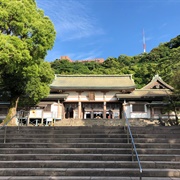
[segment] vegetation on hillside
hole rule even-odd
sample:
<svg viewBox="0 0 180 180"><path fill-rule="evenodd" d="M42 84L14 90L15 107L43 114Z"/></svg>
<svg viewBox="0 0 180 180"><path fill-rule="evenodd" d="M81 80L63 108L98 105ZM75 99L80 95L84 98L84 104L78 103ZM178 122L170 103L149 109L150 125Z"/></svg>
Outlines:
<svg viewBox="0 0 180 180"><path fill-rule="evenodd" d="M107 58L103 63L91 62L84 62L86 63L78 62L70 62L67 60L62 60L56 59L55 61L51 62L51 66L57 74L133 74L134 79L139 88L147 84L152 78L155 74L159 74L163 79L166 82L171 85L177 84L171 80L178 78L178 74L180 66L180 36L177 37L169 41L170 42L160 44L159 46L153 49L148 53L144 53L134 56L120 55L118 58L112 57Z"/></svg>

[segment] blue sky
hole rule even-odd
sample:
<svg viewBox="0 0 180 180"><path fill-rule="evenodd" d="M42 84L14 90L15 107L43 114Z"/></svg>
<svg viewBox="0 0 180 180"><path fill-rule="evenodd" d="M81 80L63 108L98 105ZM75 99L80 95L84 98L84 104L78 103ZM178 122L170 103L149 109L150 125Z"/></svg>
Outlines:
<svg viewBox="0 0 180 180"><path fill-rule="evenodd" d="M144 28L146 43L146 52L150 52L155 47L162 43L166 42L180 34L180 13L179 9L180 5L180 0L36 0L38 7L44 10L45 15L49 16L55 27L57 34L55 43L53 49L49 51L46 57L46 61L53 61L60 58L60 56L67 55L73 60L81 60L99 58L117 57L123 54L124 55L132 56L140 54L143 52L143 38L142 33Z"/></svg>

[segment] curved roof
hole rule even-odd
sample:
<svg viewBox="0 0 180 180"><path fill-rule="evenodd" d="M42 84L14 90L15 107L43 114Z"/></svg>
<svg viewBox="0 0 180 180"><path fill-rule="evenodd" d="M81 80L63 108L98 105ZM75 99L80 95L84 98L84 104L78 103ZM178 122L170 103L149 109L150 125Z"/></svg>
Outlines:
<svg viewBox="0 0 180 180"><path fill-rule="evenodd" d="M135 89L135 84L133 78L132 80L132 75L56 75L56 76L53 82L50 86L51 89L67 90L87 89L109 89L114 90L131 89Z"/></svg>
<svg viewBox="0 0 180 180"><path fill-rule="evenodd" d="M137 99L142 98L159 97L164 97L169 95L172 94L173 87L172 87L163 81L159 75L155 75L149 84L148 84L141 89L137 89L132 92L128 94L121 94L117 93L116 96L117 98L122 99L126 98L127 99Z"/></svg>
<svg viewBox="0 0 180 180"><path fill-rule="evenodd" d="M151 89L157 86L157 90L158 88L159 87L160 87L164 89L168 89L173 90L174 88L166 83L166 82L163 81L161 77L157 74L158 75L156 75L152 78L151 82L147 84L147 85L142 88L143 89Z"/></svg>
<svg viewBox="0 0 180 180"><path fill-rule="evenodd" d="M68 96L67 92L66 94L50 94L45 98L43 99L45 100L49 100L49 99L53 100L60 99L64 99L68 97Z"/></svg>
<svg viewBox="0 0 180 180"><path fill-rule="evenodd" d="M129 98L136 98L134 99L138 98L137 99L144 97L163 97L171 94L172 92L168 89L137 89L132 92L133 93L127 94L118 94L117 92L116 97L120 99Z"/></svg>

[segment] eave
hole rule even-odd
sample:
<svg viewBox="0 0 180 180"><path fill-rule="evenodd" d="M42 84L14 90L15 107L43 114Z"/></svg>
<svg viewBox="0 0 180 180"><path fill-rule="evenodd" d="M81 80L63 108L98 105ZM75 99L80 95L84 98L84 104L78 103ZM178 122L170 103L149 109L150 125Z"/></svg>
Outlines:
<svg viewBox="0 0 180 180"><path fill-rule="evenodd" d="M45 98L42 100L63 100L67 98L69 94L65 93L67 94L50 94Z"/></svg>

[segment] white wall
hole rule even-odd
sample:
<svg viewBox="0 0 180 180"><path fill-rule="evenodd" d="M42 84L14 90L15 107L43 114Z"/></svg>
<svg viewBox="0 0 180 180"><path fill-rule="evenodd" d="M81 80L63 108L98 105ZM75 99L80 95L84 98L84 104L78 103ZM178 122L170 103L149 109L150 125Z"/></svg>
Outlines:
<svg viewBox="0 0 180 180"><path fill-rule="evenodd" d="M117 97L114 95L117 95L115 94L119 92L115 91L110 91L112 92L107 92L106 95L106 101L117 101Z"/></svg>
<svg viewBox="0 0 180 180"><path fill-rule="evenodd" d="M98 90L95 94L95 100L98 101L103 101L104 99L104 97L103 92L98 92Z"/></svg>
<svg viewBox="0 0 180 180"><path fill-rule="evenodd" d="M69 94L66 100L64 101L67 102L71 102L76 101L74 102L78 101L78 93L74 91L66 91L68 92L65 92Z"/></svg>
<svg viewBox="0 0 180 180"><path fill-rule="evenodd" d="M126 111L127 118L142 118L149 119L150 117L150 108L147 107L146 104L144 104L145 108L145 112L132 112L132 108L133 104L129 103L130 104L126 104L125 109L125 113Z"/></svg>
<svg viewBox="0 0 180 180"><path fill-rule="evenodd" d="M86 92L82 92L80 96L80 100L83 101L89 101L88 96L89 92L85 91Z"/></svg>

